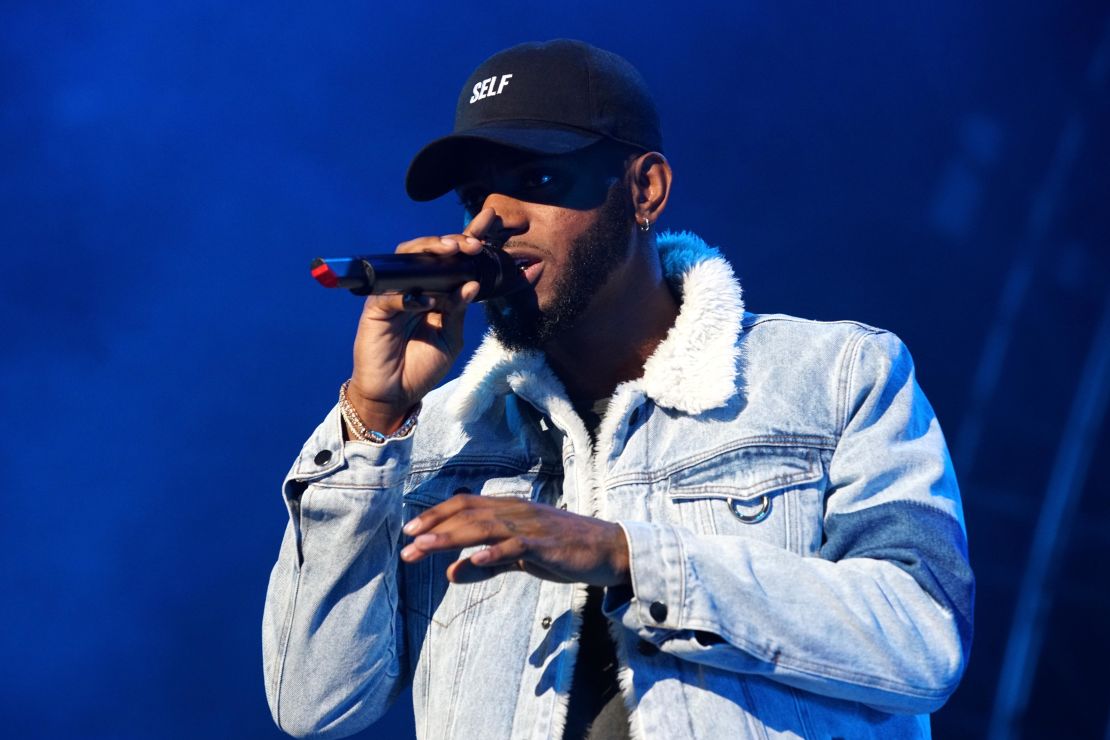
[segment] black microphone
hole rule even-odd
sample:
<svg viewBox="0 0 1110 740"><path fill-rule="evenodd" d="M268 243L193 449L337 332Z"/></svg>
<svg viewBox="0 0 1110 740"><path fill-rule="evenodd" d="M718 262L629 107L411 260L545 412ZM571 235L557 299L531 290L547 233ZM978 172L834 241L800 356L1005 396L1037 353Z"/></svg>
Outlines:
<svg viewBox="0 0 1110 740"><path fill-rule="evenodd" d="M356 295L399 293L450 292L469 281L477 281L481 287L475 300L482 301L501 296L527 286L528 282L511 256L487 243L479 254L472 255L464 254L440 255L424 253L396 254L376 254L343 258L315 258L311 265L313 277L324 287L345 288Z"/></svg>

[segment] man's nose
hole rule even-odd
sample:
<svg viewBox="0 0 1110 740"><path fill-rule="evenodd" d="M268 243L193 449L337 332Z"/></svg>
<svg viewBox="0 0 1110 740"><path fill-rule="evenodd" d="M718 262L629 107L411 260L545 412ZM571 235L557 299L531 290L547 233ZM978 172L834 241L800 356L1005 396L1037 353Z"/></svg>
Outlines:
<svg viewBox="0 0 1110 740"><path fill-rule="evenodd" d="M492 193L485 198L484 207L493 209L495 213L495 218L487 232L499 242L503 242L515 236L521 235L527 232L529 227L526 205L517 199L498 193Z"/></svg>

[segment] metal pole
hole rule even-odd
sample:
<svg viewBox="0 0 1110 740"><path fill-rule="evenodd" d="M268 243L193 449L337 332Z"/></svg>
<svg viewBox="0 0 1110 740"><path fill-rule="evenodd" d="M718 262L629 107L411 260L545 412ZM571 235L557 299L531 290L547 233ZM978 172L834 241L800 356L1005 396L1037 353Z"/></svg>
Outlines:
<svg viewBox="0 0 1110 740"><path fill-rule="evenodd" d="M1016 724L1023 717L1044 638L1044 630L1053 595L1052 583L1058 563L1062 542L1080 498L1094 448L1110 397L1110 295L1095 334L1060 442L1039 515L1005 654L989 730L990 740L1007 740L1015 737Z"/></svg>

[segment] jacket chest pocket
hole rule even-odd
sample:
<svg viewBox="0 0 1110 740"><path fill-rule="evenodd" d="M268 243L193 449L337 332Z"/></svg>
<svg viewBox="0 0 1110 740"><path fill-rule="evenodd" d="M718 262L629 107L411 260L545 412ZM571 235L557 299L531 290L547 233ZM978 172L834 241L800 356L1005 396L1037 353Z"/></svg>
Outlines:
<svg viewBox="0 0 1110 740"><path fill-rule="evenodd" d="M486 580L468 584L451 584L446 577L446 569L454 561L468 557L483 546L473 546L462 549L435 553L414 564L401 563L405 607L408 612L428 620L432 624L442 628L449 628L485 602L497 596L504 582L504 576L496 576ZM463 488L486 496L532 499L534 482L521 479L510 481L501 478L493 485L483 485L482 481L469 485L462 481L456 481L449 486L436 486L436 491L418 487L404 495L402 517L405 522L449 498L453 492ZM405 536L402 546L410 540Z"/></svg>
<svg viewBox="0 0 1110 740"><path fill-rule="evenodd" d="M823 496L824 471L819 450L814 448L760 445L738 447L695 462L676 471L669 477L667 497L684 525L703 533L751 537L801 553L807 550L807 543L813 539L813 529L820 526L819 518L812 522L810 514Z"/></svg>

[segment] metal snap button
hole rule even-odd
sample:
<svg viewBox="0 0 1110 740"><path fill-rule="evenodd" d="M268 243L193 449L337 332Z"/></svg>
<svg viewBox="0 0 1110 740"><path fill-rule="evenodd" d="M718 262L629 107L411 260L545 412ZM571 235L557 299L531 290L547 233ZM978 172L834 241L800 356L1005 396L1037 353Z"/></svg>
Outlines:
<svg viewBox="0 0 1110 740"><path fill-rule="evenodd" d="M318 466L322 466L328 463L332 457L332 451L325 449L319 451L314 458L314 463Z"/></svg>
<svg viewBox="0 0 1110 740"><path fill-rule="evenodd" d="M760 508L754 513L744 513L750 510L746 501L735 499L730 499L729 503L731 511L737 519L747 524L755 524L761 522L767 518L770 514L771 502L769 496L765 495L760 499Z"/></svg>
<svg viewBox="0 0 1110 740"><path fill-rule="evenodd" d="M668 612L667 606L663 603L656 601L650 604L649 609L649 613L654 620L661 623L666 620Z"/></svg>
<svg viewBox="0 0 1110 740"><path fill-rule="evenodd" d="M549 629L552 623L552 619L548 616L545 616L541 621L541 627L544 629Z"/></svg>

